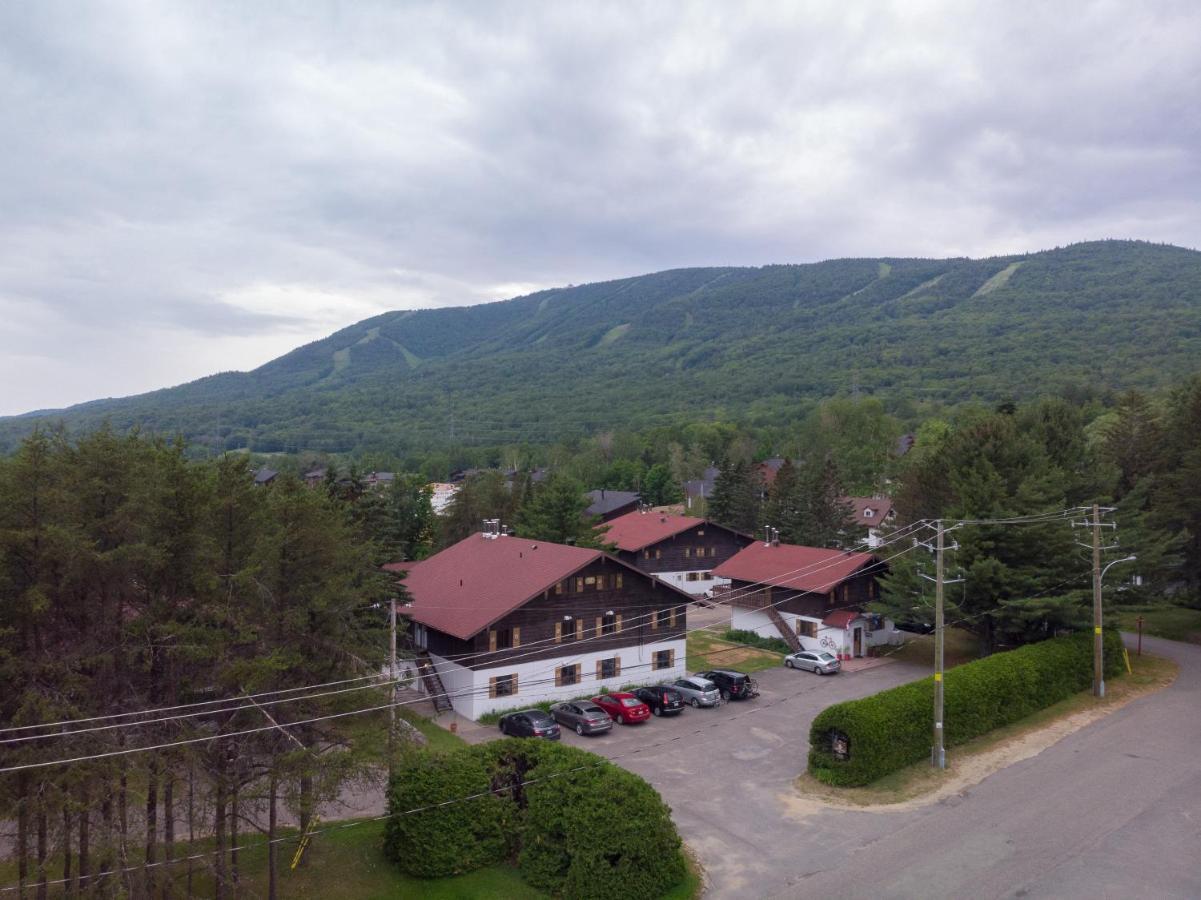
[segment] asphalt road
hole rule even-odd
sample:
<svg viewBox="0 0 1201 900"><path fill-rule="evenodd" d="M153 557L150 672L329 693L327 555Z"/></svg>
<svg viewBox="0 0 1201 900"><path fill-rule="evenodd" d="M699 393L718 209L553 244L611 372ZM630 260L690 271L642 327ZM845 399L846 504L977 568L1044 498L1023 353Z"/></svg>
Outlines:
<svg viewBox="0 0 1201 900"><path fill-rule="evenodd" d="M611 735L582 739L567 733L564 739L610 757L647 778L670 805L683 837L698 853L711 879L710 898L915 898L972 897L1201 898L1201 647L1144 638L1144 649L1179 661L1181 673L1174 686L1136 701L1030 759L1008 767L961 794L923 808L897 812L815 811L804 813L789 805L792 779L804 769L808 726L813 716L831 702L872 693L923 674L900 663L828 679L781 669L760 673L762 700L710 710L687 710L680 718L618 728Z"/></svg>

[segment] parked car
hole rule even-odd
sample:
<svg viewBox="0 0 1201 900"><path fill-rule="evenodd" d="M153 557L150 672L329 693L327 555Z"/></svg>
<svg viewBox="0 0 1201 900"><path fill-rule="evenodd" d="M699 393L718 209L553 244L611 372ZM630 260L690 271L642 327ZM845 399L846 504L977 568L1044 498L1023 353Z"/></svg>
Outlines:
<svg viewBox="0 0 1201 900"><path fill-rule="evenodd" d="M804 669L821 675L837 673L841 667L840 661L832 654L826 651L803 650L784 656L784 665L789 668Z"/></svg>
<svg viewBox="0 0 1201 900"><path fill-rule="evenodd" d="M516 737L538 737L550 740L560 740L561 734L560 727L548 713L538 709L529 709L507 714L499 720L498 727L504 735Z"/></svg>
<svg viewBox="0 0 1201 900"><path fill-rule="evenodd" d="M668 715L676 715L682 712L684 708L684 699L680 692L670 685L655 685L636 689L633 694L649 707L653 715L657 716Z"/></svg>
<svg viewBox="0 0 1201 900"><path fill-rule="evenodd" d="M718 687L712 682L700 677L685 677L674 682L671 686L681 694L683 699L695 708L717 706L720 702L720 693Z"/></svg>
<svg viewBox="0 0 1201 900"><path fill-rule="evenodd" d="M571 728L579 735L604 733L612 729L613 721L603 709L589 701L574 701L555 704L551 709L551 716L562 726Z"/></svg>
<svg viewBox="0 0 1201 900"><path fill-rule="evenodd" d="M650 718L650 711L647 705L630 693L626 692L617 692L593 697L592 702L598 706L605 712L618 724L631 724L644 721Z"/></svg>
<svg viewBox="0 0 1201 900"><path fill-rule="evenodd" d="M714 683L719 689L722 699L726 701L734 699L742 700L751 699L759 695L756 683L747 674L731 670L718 669L697 673L697 677L706 679Z"/></svg>

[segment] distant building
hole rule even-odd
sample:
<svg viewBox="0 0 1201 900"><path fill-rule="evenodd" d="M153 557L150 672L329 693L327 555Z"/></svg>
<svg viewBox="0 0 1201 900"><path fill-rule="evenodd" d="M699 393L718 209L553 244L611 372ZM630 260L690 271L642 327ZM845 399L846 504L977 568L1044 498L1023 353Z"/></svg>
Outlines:
<svg viewBox="0 0 1201 900"><path fill-rule="evenodd" d="M308 487L316 487L324 482L328 473L328 468L322 467L307 471L302 477Z"/></svg>
<svg viewBox="0 0 1201 900"><path fill-rule="evenodd" d="M587 492L591 504L585 511L585 515L592 517L599 517L603 523L636 510L639 504L640 494L636 492L618 491L601 489Z"/></svg>
<svg viewBox="0 0 1201 900"><path fill-rule="evenodd" d="M699 501L707 502L712 496L716 481L720 473L716 466L709 466L704 471L700 479L684 481L683 488L686 508L690 509Z"/></svg>
<svg viewBox="0 0 1201 900"><path fill-rule="evenodd" d="M255 486L264 486L269 484L277 478L278 472L265 466L255 472L254 479Z"/></svg>
<svg viewBox="0 0 1201 900"><path fill-rule="evenodd" d="M602 540L616 548L615 553L619 559L691 595L703 595L716 588L729 584L729 580L715 576L713 570L753 541L752 537L703 519L654 511L635 511L611 520L603 533Z"/></svg>
<svg viewBox="0 0 1201 900"><path fill-rule="evenodd" d="M846 501L852 508L854 522L868 547L874 549L883 543L883 530L896 519L892 501L888 498L876 497L867 498L859 497L847 497Z"/></svg>
<svg viewBox="0 0 1201 900"><path fill-rule="evenodd" d="M427 486L431 493L431 505L433 512L437 515L444 515L448 509L454 497L460 489L460 485L452 483L432 483Z"/></svg>

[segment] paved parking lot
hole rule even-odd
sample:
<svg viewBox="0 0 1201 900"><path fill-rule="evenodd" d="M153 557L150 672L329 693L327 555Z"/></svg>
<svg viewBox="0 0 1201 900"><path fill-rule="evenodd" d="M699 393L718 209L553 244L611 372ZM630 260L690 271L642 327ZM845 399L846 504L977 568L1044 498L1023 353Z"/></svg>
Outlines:
<svg viewBox="0 0 1201 900"><path fill-rule="evenodd" d="M564 742L604 755L646 778L664 797L685 840L699 854L711 881L710 897L761 897L766 893L764 875L789 862L802 869L832 843L844 843L862 836L862 829L814 830L820 816L802 826L789 818L790 783L805 770L809 725L816 714L832 703L864 696L920 677L927 672L899 661L874 668L827 677L782 668L756 673L762 695L755 700L729 703L714 709L688 709L677 717L652 719L641 725L617 726L609 734L587 737L564 731ZM864 814L830 813L851 818Z"/></svg>

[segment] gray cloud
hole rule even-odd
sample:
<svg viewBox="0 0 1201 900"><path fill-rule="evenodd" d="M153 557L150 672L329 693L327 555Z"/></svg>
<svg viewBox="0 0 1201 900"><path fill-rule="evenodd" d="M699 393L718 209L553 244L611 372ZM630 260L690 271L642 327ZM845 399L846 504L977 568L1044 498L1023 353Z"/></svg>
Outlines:
<svg viewBox="0 0 1201 900"><path fill-rule="evenodd" d="M158 387L218 370L255 365L288 348L380 310L481 302L548 285L608 278L675 266L805 261L835 256L993 254L1116 235L1201 245L1198 195L1201 10L1191 4L955 4L479 4L313 3L288 9L229 3L48 3L0 7L0 166L0 414Z"/></svg>

